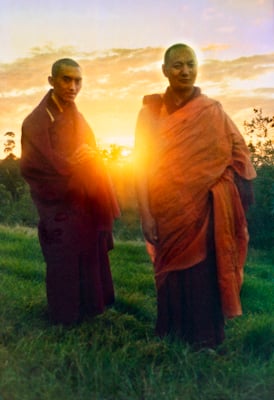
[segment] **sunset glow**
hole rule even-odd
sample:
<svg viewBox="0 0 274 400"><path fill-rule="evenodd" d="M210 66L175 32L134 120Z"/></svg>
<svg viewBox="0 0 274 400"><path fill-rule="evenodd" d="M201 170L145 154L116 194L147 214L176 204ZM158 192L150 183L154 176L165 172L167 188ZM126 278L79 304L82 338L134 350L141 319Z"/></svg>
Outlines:
<svg viewBox="0 0 274 400"><path fill-rule="evenodd" d="M94 131L99 146L107 146L113 143L128 147L133 147L135 126L138 112L142 104L142 97L146 94L163 92L168 84L161 72L163 54L166 47L176 42L186 42L194 47L200 60L199 73L197 83L207 95L221 101L224 108L243 132L243 121L251 117L254 107L261 107L266 115L273 115L274 91L274 20L272 0L231 1L201 0L192 3L176 0L170 6L167 1L159 0L155 8L155 1L126 2L119 0L67 2L56 2L52 0L45 2L14 0L1 2L1 36L2 42L0 58L1 91L0 102L0 158L4 158L3 147L5 133L12 130L16 135L16 154L20 156L20 129L23 119L38 104L49 88L47 81L52 63L58 58L69 57L76 59L83 68L83 87L76 101L79 109L88 121Z"/></svg>

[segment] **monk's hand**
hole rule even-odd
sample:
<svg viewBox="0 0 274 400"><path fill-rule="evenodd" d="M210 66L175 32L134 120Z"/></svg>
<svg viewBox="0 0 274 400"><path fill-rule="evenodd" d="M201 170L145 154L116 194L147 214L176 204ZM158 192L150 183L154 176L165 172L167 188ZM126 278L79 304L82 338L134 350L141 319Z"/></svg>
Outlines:
<svg viewBox="0 0 274 400"><path fill-rule="evenodd" d="M150 215L151 216L147 216L144 218L142 218L142 228L144 236L147 241L153 245L157 245L158 241L158 237L157 226L155 219Z"/></svg>
<svg viewBox="0 0 274 400"><path fill-rule="evenodd" d="M96 156L97 152L95 148L88 146L90 145L84 144L83 145L77 148L70 158L70 161L72 165L77 165L82 164L92 159Z"/></svg>

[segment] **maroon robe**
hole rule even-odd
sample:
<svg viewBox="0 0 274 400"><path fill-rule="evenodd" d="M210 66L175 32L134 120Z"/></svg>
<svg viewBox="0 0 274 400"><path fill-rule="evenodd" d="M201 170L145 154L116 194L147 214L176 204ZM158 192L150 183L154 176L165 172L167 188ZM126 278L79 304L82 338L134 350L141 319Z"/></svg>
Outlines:
<svg viewBox="0 0 274 400"><path fill-rule="evenodd" d="M107 173L98 155L83 165L75 167L68 159L80 145L87 144L96 148L94 136L88 125L73 103L61 112L51 96L50 90L35 110L24 120L22 128L22 142L21 173L30 186L31 195L39 214L38 232L41 248L47 265L46 278L47 296L50 315L54 322L68 324L78 321L84 314L95 315L103 312L106 306L114 302L114 291L108 255L108 251L113 248L112 233L113 219L118 216L119 211L115 196Z"/></svg>

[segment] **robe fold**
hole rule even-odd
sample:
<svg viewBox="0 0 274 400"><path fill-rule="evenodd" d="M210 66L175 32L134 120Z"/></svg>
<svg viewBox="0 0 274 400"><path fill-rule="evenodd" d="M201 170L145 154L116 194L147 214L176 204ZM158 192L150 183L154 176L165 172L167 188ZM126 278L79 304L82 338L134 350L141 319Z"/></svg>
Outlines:
<svg viewBox="0 0 274 400"><path fill-rule="evenodd" d="M108 251L113 248L112 227L114 218L119 217L119 207L107 172L102 161L98 155L77 166L70 162L70 158L77 148L83 145L88 145L96 150L96 145L93 133L73 102L62 111L53 100L50 90L39 105L24 121L22 127L22 152L20 164L22 175L29 185L32 198L37 208L39 215L38 233L41 247L47 266L47 293L50 315L55 322L70 323L77 321L84 314L95 315L103 312L105 306L114 302L114 292L108 256Z"/></svg>
<svg viewBox="0 0 274 400"><path fill-rule="evenodd" d="M234 124L226 114L219 103L200 93L181 108L170 114L167 111L165 105L145 105L139 114L136 137L137 148L141 154L146 146L151 149L148 156L148 189L150 212L157 222L158 236L157 246L147 245L154 263L157 289L159 290L171 272L186 270L206 260L208 253L208 243L207 238L210 220L213 219L215 253L216 257L217 275L223 314L230 318L241 314L240 291L243 279L243 268L247 251L248 239L247 225L239 191L234 179L236 175L245 181L250 181L257 175L250 161L249 152L243 138Z"/></svg>

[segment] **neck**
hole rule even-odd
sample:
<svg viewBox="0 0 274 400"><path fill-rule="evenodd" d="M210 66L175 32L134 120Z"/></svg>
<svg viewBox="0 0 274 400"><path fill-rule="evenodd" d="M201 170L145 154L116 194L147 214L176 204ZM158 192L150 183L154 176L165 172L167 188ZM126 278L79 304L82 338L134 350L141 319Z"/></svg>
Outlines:
<svg viewBox="0 0 274 400"><path fill-rule="evenodd" d="M170 91L174 100L175 104L179 106L180 104L185 103L191 98L195 90L195 87L191 87L191 88L184 90L179 90L177 91L170 87Z"/></svg>

